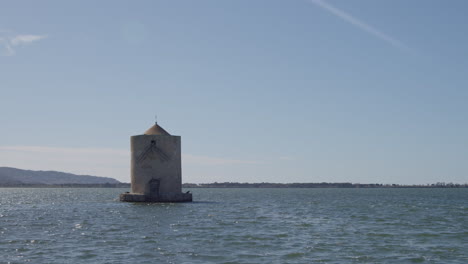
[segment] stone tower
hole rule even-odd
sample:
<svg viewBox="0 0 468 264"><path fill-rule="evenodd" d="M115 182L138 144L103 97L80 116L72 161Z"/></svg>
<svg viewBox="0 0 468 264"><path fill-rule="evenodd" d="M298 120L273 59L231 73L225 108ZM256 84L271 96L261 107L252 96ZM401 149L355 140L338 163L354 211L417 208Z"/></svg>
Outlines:
<svg viewBox="0 0 468 264"><path fill-rule="evenodd" d="M131 136L131 193L124 193L120 195L120 200L128 202L185 202L192 201L192 194L188 193L182 193L181 182L181 137L171 135L156 123L142 135Z"/></svg>

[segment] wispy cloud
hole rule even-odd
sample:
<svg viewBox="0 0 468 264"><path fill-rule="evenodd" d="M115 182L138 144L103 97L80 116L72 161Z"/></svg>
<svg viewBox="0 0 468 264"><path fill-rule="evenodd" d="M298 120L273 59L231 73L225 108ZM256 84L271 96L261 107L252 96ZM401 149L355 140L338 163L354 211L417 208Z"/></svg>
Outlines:
<svg viewBox="0 0 468 264"><path fill-rule="evenodd" d="M11 56L15 54L15 53L8 40L5 38L0 37L0 55L5 56Z"/></svg>
<svg viewBox="0 0 468 264"><path fill-rule="evenodd" d="M60 147L36 146L0 146L0 166L16 167L21 169L42 170L54 170L86 175L106 176L118 179L124 181L129 181L129 164L130 152L125 150L108 148L82 148Z"/></svg>
<svg viewBox="0 0 468 264"><path fill-rule="evenodd" d="M252 160L245 160L237 159L223 158L215 157L203 156L187 154L183 154L182 157L184 162L201 165L227 165L248 164L261 164L264 162Z"/></svg>
<svg viewBox="0 0 468 264"><path fill-rule="evenodd" d="M46 35L18 35L11 38L11 44L14 46L22 44L26 44L43 39L47 37Z"/></svg>
<svg viewBox="0 0 468 264"><path fill-rule="evenodd" d="M58 147L36 146L0 146L0 151L12 151L27 152L41 154L49 154L53 153L58 154L87 154L85 155L94 154L109 155L129 156L129 151L119 149L105 148L74 148Z"/></svg>
<svg viewBox="0 0 468 264"><path fill-rule="evenodd" d="M343 20L370 34L388 43L393 46L403 50L411 50L407 46L397 39L390 36L386 34L372 26L336 7L332 5L325 0L308 0L312 3L322 8Z"/></svg>
<svg viewBox="0 0 468 264"><path fill-rule="evenodd" d="M0 55L7 56L12 56L16 54L15 47L22 45L28 44L47 38L47 35L39 35L25 34L21 34L11 35L11 31L0 30L0 47L2 50L0 51Z"/></svg>
<svg viewBox="0 0 468 264"><path fill-rule="evenodd" d="M129 182L130 162L130 150L109 148L84 148L62 147L36 146L0 146L0 166L4 166L35 170L54 170L82 174L111 177L123 181ZM233 158L224 158L187 154L182 154L182 158L183 166L190 170L195 167L202 168L202 171L210 172L214 168L222 169L226 166L233 166L245 164L262 164L261 161L239 159Z"/></svg>

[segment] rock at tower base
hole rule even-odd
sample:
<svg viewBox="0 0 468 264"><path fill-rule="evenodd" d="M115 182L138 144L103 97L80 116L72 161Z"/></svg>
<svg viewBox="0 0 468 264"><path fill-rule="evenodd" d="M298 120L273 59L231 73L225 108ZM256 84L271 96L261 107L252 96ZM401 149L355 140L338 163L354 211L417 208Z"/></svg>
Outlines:
<svg viewBox="0 0 468 264"><path fill-rule="evenodd" d="M170 203L179 202L192 202L192 194L190 193L183 193L165 194L161 194L157 197L149 195L133 193L124 193L120 194L120 201L127 202L172 202Z"/></svg>

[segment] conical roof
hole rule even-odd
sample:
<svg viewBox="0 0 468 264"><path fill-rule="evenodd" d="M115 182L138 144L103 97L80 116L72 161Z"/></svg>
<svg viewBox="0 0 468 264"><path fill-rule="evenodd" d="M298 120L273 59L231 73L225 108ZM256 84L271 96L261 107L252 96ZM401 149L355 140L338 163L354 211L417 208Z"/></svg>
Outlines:
<svg viewBox="0 0 468 264"><path fill-rule="evenodd" d="M144 132L144 135L170 135L169 133L156 123L154 125Z"/></svg>

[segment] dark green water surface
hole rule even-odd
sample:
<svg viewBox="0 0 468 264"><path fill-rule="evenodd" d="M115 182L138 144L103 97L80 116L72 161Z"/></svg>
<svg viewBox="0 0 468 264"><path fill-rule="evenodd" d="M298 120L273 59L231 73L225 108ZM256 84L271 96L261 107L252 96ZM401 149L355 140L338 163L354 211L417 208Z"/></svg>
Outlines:
<svg viewBox="0 0 468 264"><path fill-rule="evenodd" d="M468 189L191 189L195 202L180 204L135 204L118 202L118 195L127 189L0 189L0 263L349 263L468 263Z"/></svg>

